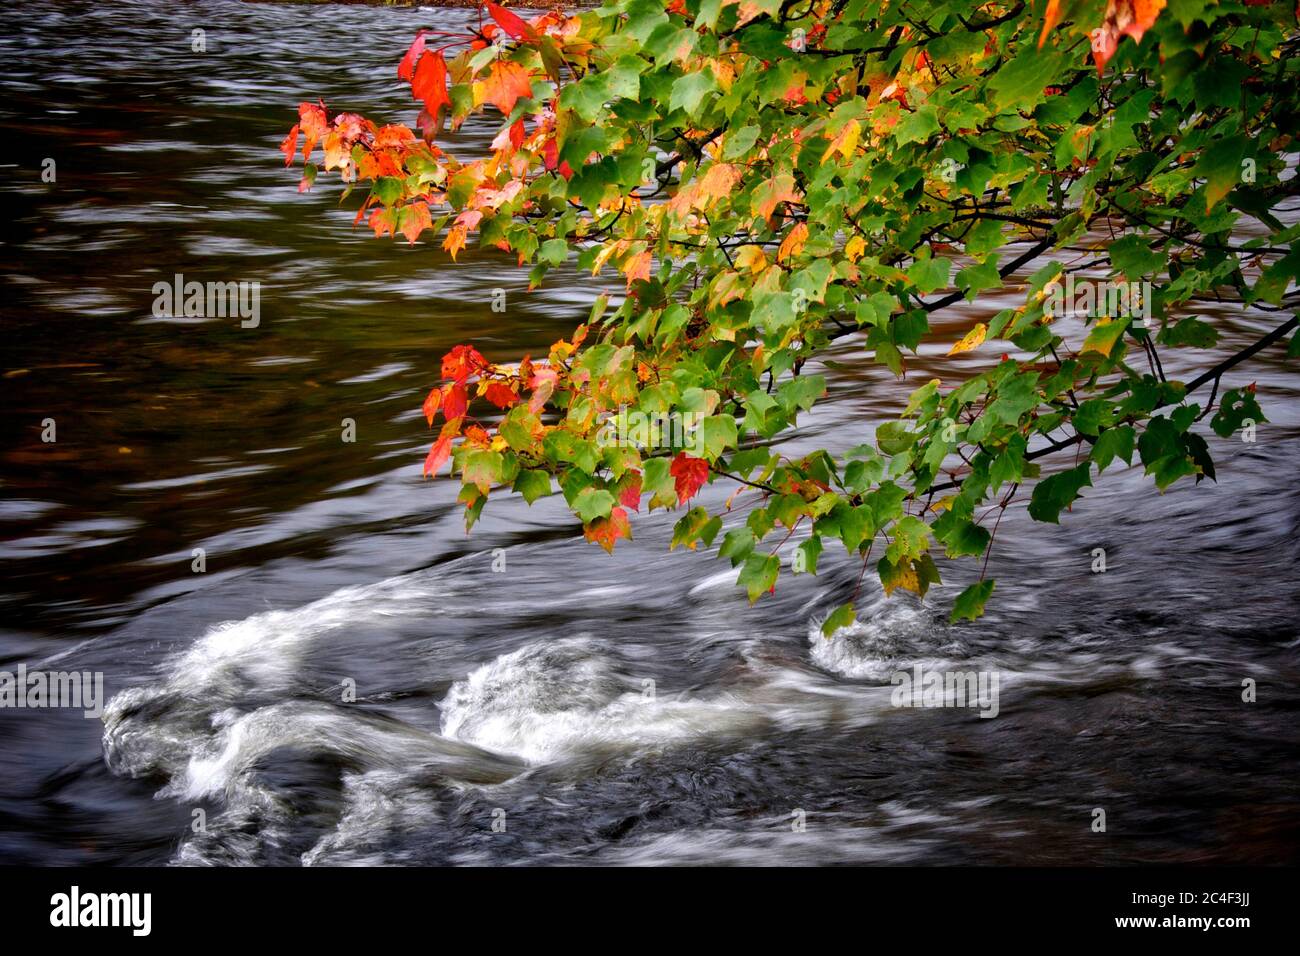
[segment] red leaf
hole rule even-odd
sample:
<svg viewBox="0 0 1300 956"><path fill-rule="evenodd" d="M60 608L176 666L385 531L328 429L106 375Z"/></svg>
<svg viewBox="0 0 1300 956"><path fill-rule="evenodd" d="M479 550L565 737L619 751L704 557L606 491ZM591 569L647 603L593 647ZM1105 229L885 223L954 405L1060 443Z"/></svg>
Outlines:
<svg viewBox="0 0 1300 956"><path fill-rule="evenodd" d="M296 123L279 146L279 150L287 157L285 163L286 167L292 165L294 155L297 148L297 141L301 127Z"/></svg>
<svg viewBox="0 0 1300 956"><path fill-rule="evenodd" d="M524 39L533 40L537 39L536 31L528 24L515 14L488 0L486 6L490 14L508 35L517 40Z"/></svg>
<svg viewBox="0 0 1300 956"><path fill-rule="evenodd" d="M425 460L423 470L424 476L435 475L450 456L452 435L445 435L437 440L432 447Z"/></svg>
<svg viewBox="0 0 1300 956"><path fill-rule="evenodd" d="M684 503L696 495L708 478L709 469L708 462L704 459L693 457L681 451L674 459L670 466L670 473L674 478L679 504Z"/></svg>
<svg viewBox="0 0 1300 956"><path fill-rule="evenodd" d="M519 397L513 389L503 383L497 382L491 382L484 393L487 400L499 408L504 409L511 407L519 401Z"/></svg>
<svg viewBox="0 0 1300 956"><path fill-rule="evenodd" d="M630 525L626 510L620 507L614 507L608 518L596 518L584 530L584 535L588 541L592 541L597 543L608 552L612 553L616 541L621 538L631 539Z"/></svg>
<svg viewBox="0 0 1300 956"><path fill-rule="evenodd" d="M642 484L642 476L639 471L631 470L624 475L623 486L618 495L618 499L621 504L635 511L639 511L639 507Z"/></svg>
<svg viewBox="0 0 1300 956"><path fill-rule="evenodd" d="M468 397L465 387L459 384L448 384L443 391L443 413L448 421L460 418L465 414L468 406Z"/></svg>
<svg viewBox="0 0 1300 956"><path fill-rule="evenodd" d="M412 90L413 98L424 100L426 111L432 116L436 116L439 109L450 102L446 84L447 72L445 61L441 52L426 51L420 59L412 80Z"/></svg>
<svg viewBox="0 0 1300 956"><path fill-rule="evenodd" d="M445 354L442 360L442 377L452 379L463 387L469 376L488 366L487 360L471 345L456 345L452 350Z"/></svg>
<svg viewBox="0 0 1300 956"><path fill-rule="evenodd" d="M422 410L427 420L430 427L441 403L442 392L441 388L433 388L423 403Z"/></svg>
<svg viewBox="0 0 1300 956"><path fill-rule="evenodd" d="M399 65L397 73L399 79L411 80L413 76L415 65L424 51L425 45L425 39L422 31L415 38Z"/></svg>
<svg viewBox="0 0 1300 956"><path fill-rule="evenodd" d="M554 171L558 164L558 144L556 138L550 138L543 143L541 152L544 163L544 167L546 171Z"/></svg>

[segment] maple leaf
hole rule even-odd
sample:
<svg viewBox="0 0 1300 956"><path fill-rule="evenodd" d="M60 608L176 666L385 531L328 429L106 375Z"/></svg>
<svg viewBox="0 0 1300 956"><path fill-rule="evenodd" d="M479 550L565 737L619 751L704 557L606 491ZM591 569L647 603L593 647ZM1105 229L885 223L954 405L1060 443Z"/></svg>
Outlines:
<svg viewBox="0 0 1300 956"><path fill-rule="evenodd" d="M552 394L559 377L558 373L555 369L545 368L536 371L528 380L528 385L533 391L528 404L529 410L535 414L540 412Z"/></svg>
<svg viewBox="0 0 1300 956"><path fill-rule="evenodd" d="M323 142L323 146L325 154L324 161L324 169L343 168L347 163L349 152L349 146L341 132L336 129L326 135Z"/></svg>
<svg viewBox="0 0 1300 956"><path fill-rule="evenodd" d="M441 403L442 391L440 386L431 390L424 402L422 406L422 411L425 416L430 427Z"/></svg>
<svg viewBox="0 0 1300 956"><path fill-rule="evenodd" d="M444 387L442 404L444 416L450 421L461 418L466 412L468 405L468 397L465 387L459 384L450 384Z"/></svg>
<svg viewBox="0 0 1300 956"><path fill-rule="evenodd" d="M963 352L972 350L979 347L985 340L987 329L985 323L978 323L960 340L952 346L947 354L951 356Z"/></svg>
<svg viewBox="0 0 1300 956"><path fill-rule="evenodd" d="M525 135L525 129L523 120L519 119L515 123L501 129L491 144L491 148L498 151L507 150L511 152L518 150L524 141Z"/></svg>
<svg viewBox="0 0 1300 956"><path fill-rule="evenodd" d="M419 61L411 82L413 98L424 100L426 113L435 118L442 106L451 104L446 85L447 71L443 53L434 51L426 51Z"/></svg>
<svg viewBox="0 0 1300 956"><path fill-rule="evenodd" d="M618 496L618 500L620 504L635 511L639 511L640 500L642 485L642 473L633 469L625 474Z"/></svg>
<svg viewBox="0 0 1300 956"><path fill-rule="evenodd" d="M441 369L443 377L452 379L457 384L463 386L470 376L487 367L487 361L478 351L471 346L462 344L456 346L444 355L442 360Z"/></svg>
<svg viewBox="0 0 1300 956"><path fill-rule="evenodd" d="M384 234L395 235L396 217L395 210L391 208L376 208L372 212L367 224L373 229L376 239Z"/></svg>
<svg viewBox="0 0 1300 956"><path fill-rule="evenodd" d="M399 79L410 81L413 77L415 65L425 50L425 38L422 30L417 36L400 62L397 73Z"/></svg>
<svg viewBox="0 0 1300 956"><path fill-rule="evenodd" d="M455 261L457 253L465 247L467 238L467 227L463 224L456 224L449 230L442 247L445 251L449 252Z"/></svg>
<svg viewBox="0 0 1300 956"><path fill-rule="evenodd" d="M707 479L709 471L708 460L691 456L681 451L670 464L670 473L674 478L679 505L684 503L696 495Z"/></svg>
<svg viewBox="0 0 1300 956"><path fill-rule="evenodd" d="M323 106L304 102L299 105L300 127L304 136L303 156L305 160L309 159L316 144L328 129L328 124Z"/></svg>
<svg viewBox="0 0 1300 956"><path fill-rule="evenodd" d="M491 16L509 36L516 40L526 39L534 42L538 37L534 28L510 11L488 0L486 6Z"/></svg>
<svg viewBox="0 0 1300 956"><path fill-rule="evenodd" d="M374 148L379 149L398 147L414 142L415 134L411 129L403 124L391 124L381 128L375 133Z"/></svg>
<svg viewBox="0 0 1300 956"><path fill-rule="evenodd" d="M499 382L490 382L484 393L487 400L499 408L505 409L511 407L519 401L519 396L510 386Z"/></svg>
<svg viewBox="0 0 1300 956"><path fill-rule="evenodd" d="M450 456L452 435L445 435L437 440L433 445L425 460L423 467L423 476L435 475Z"/></svg>
<svg viewBox="0 0 1300 956"><path fill-rule="evenodd" d="M497 60L490 65L488 78L475 86L481 89L482 101L493 104L504 114L509 115L520 97L531 97L532 91L531 73L528 69L514 62Z"/></svg>
<svg viewBox="0 0 1300 956"><path fill-rule="evenodd" d="M400 219L402 232L410 244L414 243L423 230L432 226L431 214L427 203L417 202L406 206Z"/></svg>
<svg viewBox="0 0 1300 956"><path fill-rule="evenodd" d="M777 262L786 262L801 252L807 240L809 231L807 223L799 222L791 229L782 242L778 250L777 257Z"/></svg>
<svg viewBox="0 0 1300 956"><path fill-rule="evenodd" d="M780 174L767 181L755 190L752 201L752 212L764 219L770 219L778 205L784 202L797 202L802 198L795 186L793 176L789 174Z"/></svg>
<svg viewBox="0 0 1300 956"><path fill-rule="evenodd" d="M597 543L609 553L612 553L616 541L621 538L632 539L627 511L621 507L614 507L607 518L597 518L584 527L584 535L586 540Z"/></svg>
<svg viewBox="0 0 1300 956"><path fill-rule="evenodd" d="M1092 52L1099 75L1103 72L1106 64L1114 54L1122 36L1130 36L1139 44L1145 32L1155 23L1159 13L1166 5L1166 0L1109 0L1101 26L1092 32Z"/></svg>
<svg viewBox="0 0 1300 956"><path fill-rule="evenodd" d="M825 162L834 154L838 153L841 157L846 159L851 156L858 143L861 130L860 124L855 120L850 120L837 135L830 140L830 144L821 157L821 162Z"/></svg>
<svg viewBox="0 0 1300 956"><path fill-rule="evenodd" d="M648 250L631 256L622 263L621 270L626 278L629 291L636 280L648 281L650 277L650 272L652 253Z"/></svg>
<svg viewBox="0 0 1300 956"><path fill-rule="evenodd" d="M300 124L295 124L286 137L279 146L279 150L285 154L286 159L285 163L286 167L292 165L294 155L297 148L297 141L300 130Z"/></svg>

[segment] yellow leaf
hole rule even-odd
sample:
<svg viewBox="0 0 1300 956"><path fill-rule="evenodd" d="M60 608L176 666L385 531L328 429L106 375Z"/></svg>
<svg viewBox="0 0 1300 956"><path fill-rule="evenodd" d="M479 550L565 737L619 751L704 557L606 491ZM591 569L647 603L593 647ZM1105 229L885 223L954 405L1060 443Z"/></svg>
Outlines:
<svg viewBox="0 0 1300 956"><path fill-rule="evenodd" d="M757 245L748 245L742 247L735 257L735 265L738 270L746 270L755 275L767 268L768 263L762 248Z"/></svg>
<svg viewBox="0 0 1300 956"><path fill-rule="evenodd" d="M978 323L959 341L953 345L947 355L953 355L978 348L985 340L987 329L985 323Z"/></svg>
<svg viewBox="0 0 1300 956"><path fill-rule="evenodd" d="M860 125L857 120L850 120L831 141L830 145L822 155L821 160L823 162L830 158L832 154L838 153L843 158L849 158L856 147L860 136Z"/></svg>
<svg viewBox="0 0 1300 956"><path fill-rule="evenodd" d="M1106 356L1110 355L1116 343L1123 334L1129 323L1127 319L1117 321L1110 318L1102 318L1094 326L1086 337L1081 351L1094 351Z"/></svg>
<svg viewBox="0 0 1300 956"><path fill-rule="evenodd" d="M854 235L846 244L844 251L846 256L850 261L855 262L863 255L866 245L865 241L861 235Z"/></svg>
<svg viewBox="0 0 1300 956"><path fill-rule="evenodd" d="M918 575L910 560L905 560L901 566L887 579L882 580L882 585L887 596L898 588L920 594L920 584Z"/></svg>

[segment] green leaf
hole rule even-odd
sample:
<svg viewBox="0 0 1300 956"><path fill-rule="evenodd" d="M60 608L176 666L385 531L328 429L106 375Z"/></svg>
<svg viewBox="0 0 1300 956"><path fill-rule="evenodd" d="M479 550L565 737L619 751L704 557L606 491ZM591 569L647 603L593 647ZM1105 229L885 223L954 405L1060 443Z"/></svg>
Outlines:
<svg viewBox="0 0 1300 956"><path fill-rule="evenodd" d="M981 556L987 548L991 538L989 531L969 519L959 526L944 539L946 547L946 553L949 558L955 558L963 556Z"/></svg>
<svg viewBox="0 0 1300 956"><path fill-rule="evenodd" d="M757 541L753 532L747 525L727 532L719 549L719 557L729 559L733 567L745 560L753 551Z"/></svg>
<svg viewBox="0 0 1300 956"><path fill-rule="evenodd" d="M737 580L738 584L746 589L751 603L755 602L761 595L770 591L774 588L779 572L780 560L775 554L752 554L746 560Z"/></svg>
<svg viewBox="0 0 1300 956"><path fill-rule="evenodd" d="M1080 488L1091 485L1090 465L1086 462L1078 466L1051 476L1039 482L1034 488L1028 510L1030 517L1037 521L1051 523L1059 523L1059 513L1070 505L1079 497Z"/></svg>
<svg viewBox="0 0 1300 956"><path fill-rule="evenodd" d="M391 206L401 198L403 191L402 181L396 177L388 176L378 177L372 188L372 192L381 203L386 206Z"/></svg>
<svg viewBox="0 0 1300 956"><path fill-rule="evenodd" d="M1001 112L1012 112L1031 109L1046 98L1045 89L1056 76L1060 68L1062 58L1051 45L1040 51L1034 49L1033 44L1025 44L1016 58L998 70L989 84L994 107Z"/></svg>
<svg viewBox="0 0 1300 956"><path fill-rule="evenodd" d="M514 483L513 490L519 492L530 505L538 499L551 494L551 480L549 475L544 471L536 469L521 470Z"/></svg>
<svg viewBox="0 0 1300 956"><path fill-rule="evenodd" d="M1102 431L1091 452L1091 458L1097 465L1099 474L1118 457L1131 465L1135 441L1135 430L1129 426L1115 426Z"/></svg>
<svg viewBox="0 0 1300 956"><path fill-rule="evenodd" d="M1115 268L1132 280L1139 280L1160 270L1165 266L1166 259L1165 255L1152 249L1152 243L1157 237L1130 235L1108 244L1107 251Z"/></svg>
<svg viewBox="0 0 1300 956"><path fill-rule="evenodd" d="M702 69L684 75L673 83L669 104L670 112L681 108L693 119L699 115L701 102L710 93L716 91L717 87L713 72L707 69Z"/></svg>
<svg viewBox="0 0 1300 956"><path fill-rule="evenodd" d="M974 583L960 593L954 602L950 620L953 624L962 619L974 621L984 614L986 602L991 595L995 587L995 580L987 579Z"/></svg>
<svg viewBox="0 0 1300 956"><path fill-rule="evenodd" d="M598 518L608 517L615 503L615 499L607 490L588 487L578 493L573 503L573 510L581 518L584 523L588 523Z"/></svg>
<svg viewBox="0 0 1300 956"><path fill-rule="evenodd" d="M905 115L894 128L894 137L900 145L924 141L940 130L935 107L929 104L924 104L914 111Z"/></svg>
<svg viewBox="0 0 1300 956"><path fill-rule="evenodd" d="M1246 147L1246 139L1240 135L1231 135L1215 142L1202 153L1192 171L1194 177L1206 180L1205 193L1207 211L1211 209L1221 200L1241 181L1242 165Z"/></svg>
<svg viewBox="0 0 1300 956"><path fill-rule="evenodd" d="M736 420L730 415L714 415L703 419L700 425L702 434L705 457L715 460L727 449L736 445L738 436Z"/></svg>
<svg viewBox="0 0 1300 956"><path fill-rule="evenodd" d="M852 602L838 606L827 618L822 625L821 631L824 637L829 639L839 630L853 624L856 619L856 615Z"/></svg>

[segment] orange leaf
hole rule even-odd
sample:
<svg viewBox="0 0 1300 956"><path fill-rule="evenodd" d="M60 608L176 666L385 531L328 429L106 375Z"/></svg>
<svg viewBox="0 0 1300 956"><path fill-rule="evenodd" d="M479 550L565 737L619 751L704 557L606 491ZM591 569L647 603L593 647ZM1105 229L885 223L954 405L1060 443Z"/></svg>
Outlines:
<svg viewBox="0 0 1300 956"><path fill-rule="evenodd" d="M303 102L299 105L300 126L304 136L304 145L303 152L304 160L309 159L316 144L329 127L323 106Z"/></svg>
<svg viewBox="0 0 1300 956"><path fill-rule="evenodd" d="M519 98L531 96L532 90L531 74L529 70L517 63L497 60L491 64L488 79L482 83L483 100L495 106L504 114L509 115Z"/></svg>
<svg viewBox="0 0 1300 956"><path fill-rule="evenodd" d="M1059 22L1062 14L1061 6L1063 0L1048 0L1047 6L1045 11L1043 27L1038 44L1038 48L1041 49L1048 35L1056 26Z"/></svg>
<svg viewBox="0 0 1300 956"><path fill-rule="evenodd" d="M421 202L408 204L405 208L405 214L401 218L401 231L410 244L414 243L423 230L432 226L431 216L428 204Z"/></svg>
<svg viewBox="0 0 1300 956"><path fill-rule="evenodd" d="M285 163L286 167L292 165L294 155L297 148L297 141L301 127L296 123L279 146L279 150L285 154L286 158Z"/></svg>
<svg viewBox="0 0 1300 956"><path fill-rule="evenodd" d="M627 511L621 507L614 507L608 518L597 518L584 528L584 536L589 541L597 543L608 552L612 553L616 541L621 538L632 539Z"/></svg>
<svg viewBox="0 0 1300 956"><path fill-rule="evenodd" d="M754 214L766 219L771 218L777 206L784 202L797 202L802 198L795 187L793 176L786 174L781 174L767 181L754 191L751 208Z"/></svg>
<svg viewBox="0 0 1300 956"><path fill-rule="evenodd" d="M1147 30L1153 25L1159 13L1166 5L1166 0L1109 0L1101 26L1092 32L1092 48L1094 60L1100 75L1106 64L1116 51L1120 38L1127 35L1139 43Z"/></svg>
<svg viewBox="0 0 1300 956"><path fill-rule="evenodd" d="M423 403L422 410L427 420L430 427L441 403L442 391L440 387L431 390Z"/></svg>
<svg viewBox="0 0 1300 956"><path fill-rule="evenodd" d="M652 253L648 250L629 257L622 263L621 270L626 277L628 290L636 280L648 281L650 277L650 269L652 257Z"/></svg>
<svg viewBox="0 0 1300 956"><path fill-rule="evenodd" d="M467 238L467 227L463 224L455 224L448 232L443 244L442 248L451 254L452 258L455 259L458 252L465 247Z"/></svg>
<svg viewBox="0 0 1300 956"><path fill-rule="evenodd" d="M800 222L791 229L782 242L778 250L777 257L777 262L786 262L801 251L806 242L809 231L806 223Z"/></svg>
<svg viewBox="0 0 1300 956"><path fill-rule="evenodd" d="M531 412L538 414L552 395L559 376L555 369L545 368L538 370L528 381L528 385L533 391L528 407Z"/></svg>

